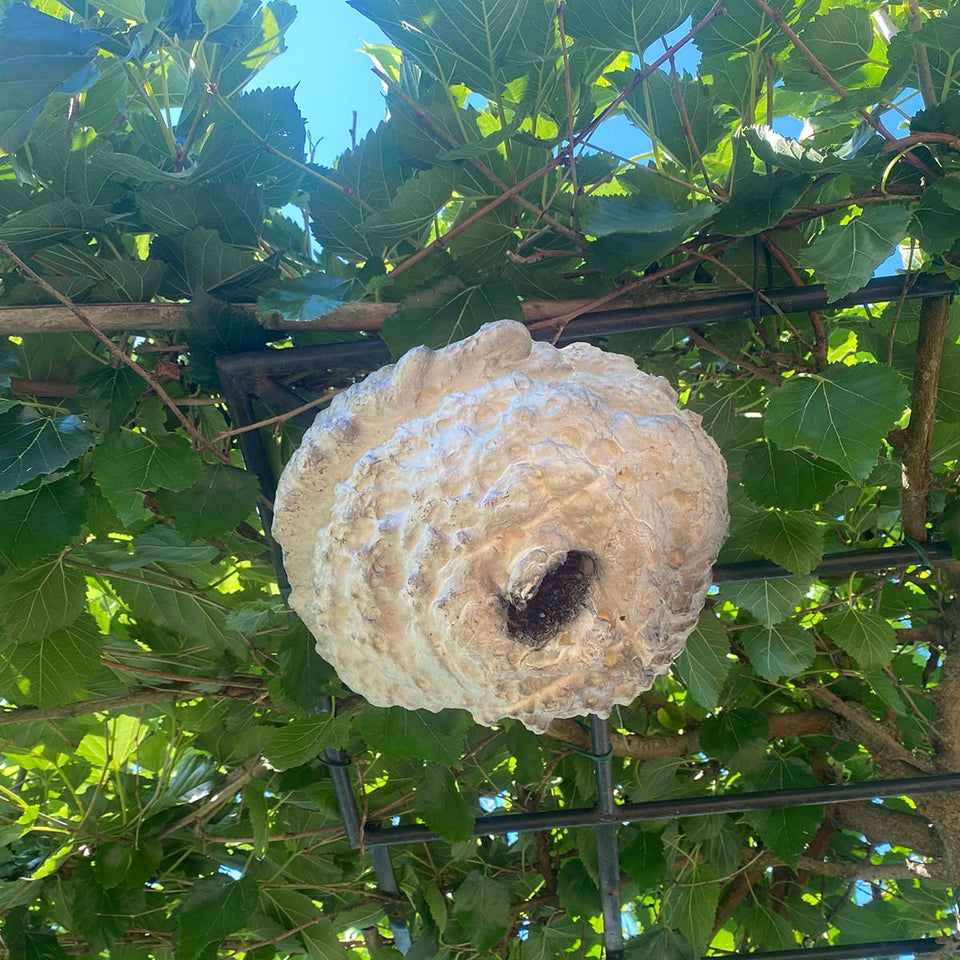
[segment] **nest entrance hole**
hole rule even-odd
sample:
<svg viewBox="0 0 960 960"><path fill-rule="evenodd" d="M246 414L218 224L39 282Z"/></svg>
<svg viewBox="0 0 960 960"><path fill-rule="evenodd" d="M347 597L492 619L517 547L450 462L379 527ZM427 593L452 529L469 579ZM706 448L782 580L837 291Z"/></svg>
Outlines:
<svg viewBox="0 0 960 960"><path fill-rule="evenodd" d="M558 636L562 630L575 620L586 605L592 585L597 576L597 564L594 556L580 551L570 551L562 562L544 576L532 597L521 606L505 598L507 634L511 640L539 649Z"/></svg>

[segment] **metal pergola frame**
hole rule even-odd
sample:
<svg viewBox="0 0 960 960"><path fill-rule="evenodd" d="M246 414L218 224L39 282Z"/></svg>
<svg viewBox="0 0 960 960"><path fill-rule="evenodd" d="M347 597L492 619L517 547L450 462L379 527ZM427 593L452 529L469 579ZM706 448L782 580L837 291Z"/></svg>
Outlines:
<svg viewBox="0 0 960 960"><path fill-rule="evenodd" d="M617 803L610 761L612 749L608 722L591 715L590 734L598 802L591 808L476 817L473 834L478 837L583 826L593 827L596 834L606 960L624 960L617 826L630 822L879 799L889 797L960 791L960 773L732 795L636 803ZM874 279L857 292L829 305L822 286L784 287L757 293L736 293L684 303L589 313L566 326L559 344L622 333L681 327L817 309L835 309L858 304L953 295L956 287L948 278L934 275ZM231 422L237 428L256 424L254 398L286 414L304 405L306 400L280 381L326 370L361 375L391 360L385 344L377 337L310 347L218 356L217 365ZM397 949L406 954L412 940L389 853L389 846L438 841L439 837L423 824L388 826L361 823L348 755L328 747L321 757L329 768L348 844L369 854ZM921 546L844 552L828 555L814 573L820 576L834 576L914 565L927 567L954 559L947 543L932 542ZM932 937L750 954L758 960L834 960L935 953L952 941ZM238 441L247 468L258 476L263 496L272 503L277 482L261 433L254 430L239 434ZM714 584L790 577L785 569L764 560L714 566ZM287 587L280 554L270 535L272 512L261 505L261 515L281 589ZM312 411L297 413L292 419L307 427L316 415ZM549 331L533 334L548 340Z"/></svg>

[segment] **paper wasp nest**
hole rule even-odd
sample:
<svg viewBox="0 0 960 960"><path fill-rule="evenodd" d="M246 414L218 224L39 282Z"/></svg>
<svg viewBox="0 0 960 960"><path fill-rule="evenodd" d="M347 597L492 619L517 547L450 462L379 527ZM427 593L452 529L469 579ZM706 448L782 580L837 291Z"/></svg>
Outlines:
<svg viewBox="0 0 960 960"><path fill-rule="evenodd" d="M318 416L280 478L273 533L283 547L293 606L317 639L317 651L334 666L345 683L377 706L468 709L481 724L515 716L532 730L543 731L552 718L595 713L606 717L614 705L629 703L677 658L698 617L727 527L725 462L693 412L680 410L668 381L639 372L633 360L580 343L559 349L532 340L522 324L502 320L443 350L418 348L339 395Z"/></svg>

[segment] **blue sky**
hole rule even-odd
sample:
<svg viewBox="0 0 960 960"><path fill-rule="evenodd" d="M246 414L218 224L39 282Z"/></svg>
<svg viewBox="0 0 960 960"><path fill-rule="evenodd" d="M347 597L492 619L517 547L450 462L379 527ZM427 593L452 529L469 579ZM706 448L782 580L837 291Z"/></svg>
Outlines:
<svg viewBox="0 0 960 960"><path fill-rule="evenodd" d="M317 145L315 160L329 166L349 145L353 109L358 113L357 139L383 119L385 111L380 83L371 72L371 61L359 51L362 42L381 43L387 40L374 24L349 7L345 0L301 0L297 3L298 17L286 34L287 50L260 74L255 83L260 86L297 86L297 101L306 120L311 137Z"/></svg>

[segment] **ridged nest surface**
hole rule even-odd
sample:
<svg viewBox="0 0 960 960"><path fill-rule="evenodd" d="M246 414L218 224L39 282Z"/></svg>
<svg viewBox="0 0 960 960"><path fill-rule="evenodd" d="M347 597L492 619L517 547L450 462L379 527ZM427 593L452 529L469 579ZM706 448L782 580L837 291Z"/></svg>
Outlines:
<svg viewBox="0 0 960 960"><path fill-rule="evenodd" d="M712 566L727 531L726 464L695 413L680 409L668 381L641 373L632 359L579 343L560 349L532 340L522 324L501 320L440 351L418 348L340 394L319 414L279 479L273 534L283 547L292 605L317 639L317 652L335 667L344 683L377 706L468 709L481 724L512 716L539 732L554 718L596 713L606 717L614 705L629 703L678 657L704 603Z"/></svg>

